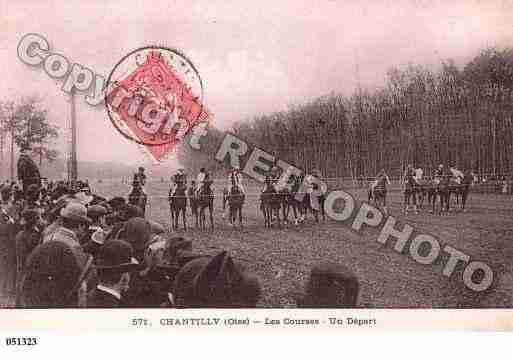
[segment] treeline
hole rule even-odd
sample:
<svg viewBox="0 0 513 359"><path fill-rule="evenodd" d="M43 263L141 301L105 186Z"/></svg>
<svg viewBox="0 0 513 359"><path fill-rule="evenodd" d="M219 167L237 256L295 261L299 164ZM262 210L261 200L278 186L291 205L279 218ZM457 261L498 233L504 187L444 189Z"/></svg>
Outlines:
<svg viewBox="0 0 513 359"><path fill-rule="evenodd" d="M24 143L28 143L32 149L32 155L38 160L40 167L44 159L49 162L54 162L58 156L58 151L53 148L54 144L59 135L58 128L50 122L47 110L42 107L41 99L37 96L33 95L23 97L15 101L0 99L0 179L3 180L8 177L12 179L16 178L16 162L15 153L19 147Z"/></svg>
<svg viewBox="0 0 513 359"><path fill-rule="evenodd" d="M482 52L462 68L458 68L452 61L443 62L439 71L435 72L424 67L411 65L404 69L391 69L387 74L386 86L374 91L361 90L348 97L337 94L331 94L302 105L294 106L285 111L257 117L251 120L238 122L233 129L237 135L291 163L306 169L319 168L327 177L372 177L383 167L391 176L398 176L409 162L430 172L440 163L487 174L509 174L513 168L512 149L513 140L512 127L513 50L488 49Z"/></svg>

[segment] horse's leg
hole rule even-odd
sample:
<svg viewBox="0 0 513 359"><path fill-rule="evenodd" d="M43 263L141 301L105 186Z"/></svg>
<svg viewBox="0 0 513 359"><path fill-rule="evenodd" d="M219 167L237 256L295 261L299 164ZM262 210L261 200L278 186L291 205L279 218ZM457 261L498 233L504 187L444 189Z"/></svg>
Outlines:
<svg viewBox="0 0 513 359"><path fill-rule="evenodd" d="M173 207L170 203L169 208L169 210L171 222L171 229L173 229Z"/></svg>
<svg viewBox="0 0 513 359"><path fill-rule="evenodd" d="M185 231L187 230L187 226L186 211L186 207L183 207L181 211L182 212L183 222L184 229Z"/></svg>
<svg viewBox="0 0 513 359"><path fill-rule="evenodd" d="M382 203L383 211L385 215L388 215L388 212L386 204L386 193L385 191L382 195Z"/></svg>
<svg viewBox="0 0 513 359"><path fill-rule="evenodd" d="M464 213L465 211L466 201L467 201L469 190L467 188L463 188L462 195L462 201L461 208Z"/></svg>
<svg viewBox="0 0 513 359"><path fill-rule="evenodd" d="M209 211L211 227L212 231L214 228L213 211L213 202L212 200L209 204Z"/></svg>
<svg viewBox="0 0 513 359"><path fill-rule="evenodd" d="M322 195L319 200L320 209L323 221L326 221L326 215L324 207L325 201L325 197L326 196Z"/></svg>

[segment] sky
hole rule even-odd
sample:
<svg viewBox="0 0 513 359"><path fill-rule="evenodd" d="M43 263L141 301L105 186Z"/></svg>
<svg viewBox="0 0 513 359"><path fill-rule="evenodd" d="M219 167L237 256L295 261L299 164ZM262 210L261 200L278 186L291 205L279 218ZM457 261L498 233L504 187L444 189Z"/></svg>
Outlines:
<svg viewBox="0 0 513 359"><path fill-rule="evenodd" d="M412 63L434 68L444 59L454 59L457 64L463 64L488 46L513 47L513 1L390 0L360 1L271 0L247 1L218 0L196 1L102 1L98 0L76 1L0 0L0 101L36 94L42 98L42 106L48 109L51 122L60 127L62 136L56 145L61 151L65 150L66 121L69 117L69 98L61 89L62 81L51 79L41 67L30 67L19 60L15 52L20 39L27 33L39 33L49 41L51 50L106 76L123 56L142 46L161 45L178 49L190 59L198 70L204 84L204 104L214 114L213 125L226 130L234 123L264 113L285 110L290 104L299 104L332 92L350 94L359 84L371 90L384 84L387 70L394 66L400 68ZM152 163L135 144L123 138L111 124L102 105L95 108L85 103L83 95L76 97L78 125L78 158L85 161L120 162L137 165ZM168 163L172 165L176 162L172 157Z"/></svg>

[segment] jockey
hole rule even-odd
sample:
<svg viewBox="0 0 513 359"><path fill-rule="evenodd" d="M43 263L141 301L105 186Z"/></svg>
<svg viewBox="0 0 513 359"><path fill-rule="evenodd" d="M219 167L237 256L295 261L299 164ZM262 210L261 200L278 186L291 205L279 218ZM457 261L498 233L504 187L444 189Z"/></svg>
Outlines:
<svg viewBox="0 0 513 359"><path fill-rule="evenodd" d="M386 191L386 186L391 184L390 180L384 169L381 169L372 185L373 190L377 188L377 189Z"/></svg>
<svg viewBox="0 0 513 359"><path fill-rule="evenodd" d="M412 164L408 164L405 173L403 177L403 183L412 183L413 180L414 182L415 176L415 172L413 167Z"/></svg>
<svg viewBox="0 0 513 359"><path fill-rule="evenodd" d="M413 201L413 205L415 213L418 213L416 201L415 188L417 184L415 171L412 165L408 164L403 180L405 197L405 207L404 211L407 215L409 207L409 199L411 198Z"/></svg>
<svg viewBox="0 0 513 359"><path fill-rule="evenodd" d="M384 169L381 169L376 178L373 184L372 191L378 191L383 194L383 209L385 214L388 214L388 210L386 205L386 201L387 185L391 184L390 180Z"/></svg>
<svg viewBox="0 0 513 359"><path fill-rule="evenodd" d="M177 172L172 178L173 183L173 187L170 192L170 196L174 195L175 192L178 185L183 184L187 185L187 177L185 173L183 168L179 168Z"/></svg>
<svg viewBox="0 0 513 359"><path fill-rule="evenodd" d="M196 194L199 194L201 190L203 187L203 185L207 176L206 169L202 167L199 172L196 179Z"/></svg>
<svg viewBox="0 0 513 359"><path fill-rule="evenodd" d="M242 182L242 175L240 171L240 167L238 165L234 167L234 168L230 173L228 178L229 182L228 191L231 192L232 188L232 184L233 184L238 187L242 194L245 194L244 187L243 189Z"/></svg>
<svg viewBox="0 0 513 359"><path fill-rule="evenodd" d="M460 184L465 176L465 174L461 171L457 169L453 166L451 166L450 165L449 170L453 177L455 177L457 183Z"/></svg>
<svg viewBox="0 0 513 359"><path fill-rule="evenodd" d="M436 180L434 181L439 183L443 176L445 171L444 172L444 168L443 164L439 164L438 168L435 170L434 179Z"/></svg>

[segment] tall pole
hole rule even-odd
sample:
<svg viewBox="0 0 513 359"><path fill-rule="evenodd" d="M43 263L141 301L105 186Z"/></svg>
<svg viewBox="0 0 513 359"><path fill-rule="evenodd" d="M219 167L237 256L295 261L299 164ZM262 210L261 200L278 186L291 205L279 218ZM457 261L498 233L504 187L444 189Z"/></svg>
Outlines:
<svg viewBox="0 0 513 359"><path fill-rule="evenodd" d="M10 131L11 137L10 145L11 146L10 153L10 177L11 181L14 181L14 129L12 126Z"/></svg>
<svg viewBox="0 0 513 359"><path fill-rule="evenodd" d="M4 142L5 138L4 127L4 117L1 117L0 120L1 120L0 125L0 177L3 181L4 179L3 177L4 173Z"/></svg>
<svg viewBox="0 0 513 359"><path fill-rule="evenodd" d="M494 115L492 118L492 136L493 140L492 147L492 156L493 172L493 176L495 177L497 175L496 170L497 172L496 153L496 120Z"/></svg>
<svg viewBox="0 0 513 359"><path fill-rule="evenodd" d="M74 88L71 92L71 155L70 178L72 181L76 181L78 177L77 154L76 148L77 134L76 118L75 99L75 93Z"/></svg>

